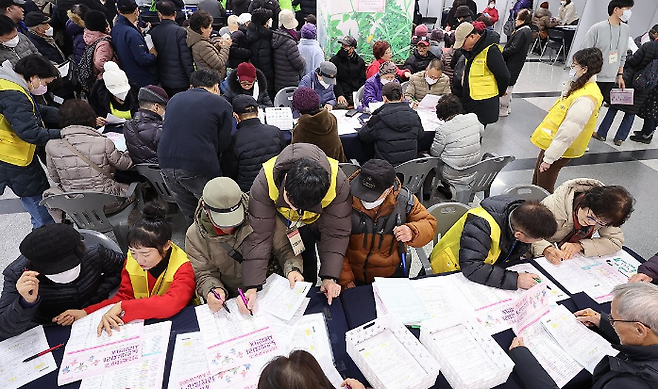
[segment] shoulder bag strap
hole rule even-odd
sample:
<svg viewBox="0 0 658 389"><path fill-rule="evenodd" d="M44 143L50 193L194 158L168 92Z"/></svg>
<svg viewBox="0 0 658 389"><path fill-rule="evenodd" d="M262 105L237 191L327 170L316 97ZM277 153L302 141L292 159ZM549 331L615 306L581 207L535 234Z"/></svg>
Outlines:
<svg viewBox="0 0 658 389"><path fill-rule="evenodd" d="M82 154L65 139L61 138L61 142L72 152L86 163L93 169L100 173L109 179L114 180L114 178L111 174L104 170L99 166Z"/></svg>

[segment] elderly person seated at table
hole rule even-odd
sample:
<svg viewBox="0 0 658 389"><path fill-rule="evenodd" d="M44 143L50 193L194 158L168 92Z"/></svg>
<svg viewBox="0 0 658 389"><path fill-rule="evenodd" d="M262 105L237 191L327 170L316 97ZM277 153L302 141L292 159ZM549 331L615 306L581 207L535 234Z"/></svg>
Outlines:
<svg viewBox="0 0 658 389"><path fill-rule="evenodd" d="M356 134L361 142L374 144L374 154L376 158L383 159L394 165L416 158L418 151L418 143L424 135L424 131L421 120L417 112L410 108L408 103L402 101L402 88L397 82L384 85L383 90L383 97L385 104L374 111L371 117Z"/></svg>
<svg viewBox="0 0 658 389"><path fill-rule="evenodd" d="M557 228L556 219L547 207L537 202L527 202L514 196L500 195L484 199L479 207L470 210L449 229L432 251L430 262L435 273L445 273L457 270L461 270L465 277L474 282L506 290L529 289L541 281L540 275L532 273L521 273L505 269L509 266L522 260L522 256L529 250L531 244L554 235Z"/></svg>
<svg viewBox="0 0 658 389"><path fill-rule="evenodd" d="M391 82L398 83L395 79L395 65L391 62L384 62L379 68L379 72L365 81L363 99L361 104L363 108L368 108L371 103L383 102L382 91L383 86Z"/></svg>
<svg viewBox="0 0 658 389"><path fill-rule="evenodd" d="M292 132L291 144L298 143L310 143L317 146L329 157L337 160L343 162L347 161L341 141L338 134L338 126L336 117L330 113L328 109L321 107L319 98L316 92L312 89L305 87L301 87L294 92L292 102L292 107L301 114Z"/></svg>
<svg viewBox="0 0 658 389"><path fill-rule="evenodd" d="M408 57L404 64L404 68L410 71L412 74L417 73L426 69L430 62L435 59L440 59L440 57L435 56L429 49L430 45L428 36L426 36L418 39L416 44L416 48L412 54Z"/></svg>
<svg viewBox="0 0 658 389"><path fill-rule="evenodd" d="M270 107L274 105L269 97L267 80L264 74L261 70L255 68L253 64L246 62L238 64L237 68L230 73L227 78L228 89L222 94L230 104L237 95L245 95L250 96L257 100L260 107Z"/></svg>
<svg viewBox="0 0 658 389"><path fill-rule="evenodd" d="M109 113L121 119L130 120L138 109L138 103L137 90L132 90L125 72L119 68L118 64L112 61L109 61L104 63L104 71L101 79L97 80L93 85L88 99L89 103L99 118L96 122L96 125L101 126L105 124L102 119L106 118Z"/></svg>
<svg viewBox="0 0 658 389"><path fill-rule="evenodd" d="M380 69L381 65L387 62L391 62L393 57L392 50L390 44L386 41L376 41L373 46L373 53L375 60L367 67L366 72L366 78L370 78L377 74ZM394 65L395 67L395 74L402 79L408 79L412 74L409 70L396 68L398 67Z"/></svg>
<svg viewBox="0 0 658 389"><path fill-rule="evenodd" d="M407 257L405 263L400 260L406 245L413 247L422 247L433 239L436 229L436 220L407 188L402 186L391 164L381 159L371 159L363 165L361 169L350 177L350 184L352 196L352 229L339 283L345 288L349 288L374 282L374 277L409 277L411 258Z"/></svg>
<svg viewBox="0 0 658 389"><path fill-rule="evenodd" d="M336 98L334 88L336 81L337 68L336 65L328 61L324 61L320 63L318 68L304 76L299 83L299 87L305 87L313 89L319 96L321 106L331 111L336 104Z"/></svg>
<svg viewBox="0 0 658 389"><path fill-rule="evenodd" d="M438 59L433 59L429 64L425 70L416 73L411 76L404 94L407 101L413 102L413 108L417 108L418 104L427 94L436 95L451 94L450 81L447 75L443 74L443 65L442 61Z"/></svg>
<svg viewBox="0 0 658 389"><path fill-rule="evenodd" d="M620 186L605 186L602 182L591 179L581 178L568 181L559 186L554 193L545 198L542 202L554 215L558 224L558 228L555 234L548 239L537 242L532 245L532 254L536 256L545 256L551 263L558 264L562 261L571 259L575 255L579 254L588 257L609 255L621 250L624 242L624 236L620 227L630 216L633 210L634 199L626 189ZM594 237L595 232L598 236Z"/></svg>
<svg viewBox="0 0 658 389"><path fill-rule="evenodd" d="M99 302L108 297L109 293L119 285L121 269L124 261L124 255L99 245L86 245L82 240L80 235L72 226L65 224L50 224L34 230L24 238L19 247L22 255L3 270L4 286L0 300L0 338L15 336L37 325L54 322L60 325L69 325L73 323L74 318L62 313L70 309L79 309Z"/></svg>
<svg viewBox="0 0 658 389"><path fill-rule="evenodd" d="M605 356L594 368L591 387L599 389L645 389L656 388L658 384L658 286L646 283L629 283L615 286L612 291L613 297L610 314L598 313L590 308L573 313L577 319L588 327L597 327L599 332L620 352L617 356ZM515 363L514 370L526 389L558 389L557 385L539 363L529 349L525 347L523 338L515 338L511 343L509 355Z"/></svg>

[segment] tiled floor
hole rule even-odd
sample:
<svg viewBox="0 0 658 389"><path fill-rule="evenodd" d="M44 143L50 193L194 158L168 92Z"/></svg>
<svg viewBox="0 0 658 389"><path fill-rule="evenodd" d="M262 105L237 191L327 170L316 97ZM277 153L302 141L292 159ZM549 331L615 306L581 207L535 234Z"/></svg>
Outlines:
<svg viewBox="0 0 658 389"><path fill-rule="evenodd" d="M558 180L558 184L572 178L585 177L597 179L605 183L625 186L636 198L635 211L624 227L627 245L646 258L658 251L654 229L658 213L654 198L653 185L658 185L658 144L646 145L628 141L617 147L611 141L605 142L591 140L587 155L574 163L579 166L568 166L563 169ZM512 114L487 127L483 141L484 151L515 155L517 159L502 172L494 183L492 194L501 193L506 187L530 182L538 150L529 140L531 134L555 101L557 97L516 97L512 104ZM9 189L0 198L0 269L4 267L18 256L18 244L30 230L29 217ZM524 68L513 93L528 96L535 92L556 92L562 90L562 83L568 79L568 73L562 65L551 66L543 63L529 62ZM182 218L176 218L174 240L178 244L183 244L186 227ZM607 138L611 139L623 115L619 114ZM639 118L634 123L633 130L639 130L643 122ZM602 108L599 121L605 114L607 108ZM637 151L651 150L642 154ZM617 162L621 156L624 162Z"/></svg>

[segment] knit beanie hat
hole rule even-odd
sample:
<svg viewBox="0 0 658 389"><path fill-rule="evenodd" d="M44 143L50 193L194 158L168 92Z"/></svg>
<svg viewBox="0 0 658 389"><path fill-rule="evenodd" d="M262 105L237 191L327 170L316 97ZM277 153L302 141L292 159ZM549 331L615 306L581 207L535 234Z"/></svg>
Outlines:
<svg viewBox="0 0 658 389"><path fill-rule="evenodd" d="M311 112L320 108L320 102L319 97L316 92L312 89L307 87L300 87L294 92L292 102L292 108L302 113L307 112Z"/></svg>
<svg viewBox="0 0 658 389"><path fill-rule="evenodd" d="M253 11L251 18L251 21L256 24L262 26L264 26L267 22L269 20L273 18L273 13L271 10L264 8L258 8Z"/></svg>
<svg viewBox="0 0 658 389"><path fill-rule="evenodd" d="M239 25L243 25L251 21L252 15L249 13L245 13L247 12L240 14L238 18L238 23Z"/></svg>
<svg viewBox="0 0 658 389"><path fill-rule="evenodd" d="M431 33L430 36L430 40L439 41L443 40L444 38L444 34L442 30L438 29L434 29Z"/></svg>
<svg viewBox="0 0 658 389"><path fill-rule="evenodd" d="M236 75L239 81L247 81L252 82L256 79L257 75L256 69L253 64L244 62L239 64L236 71Z"/></svg>
<svg viewBox="0 0 658 389"><path fill-rule="evenodd" d="M396 66L390 61L386 61L380 65L379 71L379 75L381 76L389 74L396 74Z"/></svg>
<svg viewBox="0 0 658 389"><path fill-rule="evenodd" d="M454 15L457 18L461 17L465 17L472 16L472 13L469 7L465 5L462 5L457 8Z"/></svg>
<svg viewBox="0 0 658 389"><path fill-rule="evenodd" d="M68 224L49 224L36 229L27 235L19 245L19 250L30 262L30 268L44 275L49 275L58 274L72 269L80 264L80 259L76 253L76 249L81 243L81 237L78 231Z"/></svg>
<svg viewBox="0 0 658 389"><path fill-rule="evenodd" d="M428 29L426 25L422 24L421 24L416 27L414 32L414 36L420 37L427 36L428 34Z"/></svg>
<svg viewBox="0 0 658 389"><path fill-rule="evenodd" d="M294 12L288 9L283 9L279 14L279 25L289 30L296 29L299 24L295 16Z"/></svg>
<svg viewBox="0 0 658 389"><path fill-rule="evenodd" d="M169 98L166 92L163 88L153 85L149 85L144 87L140 88L138 95L138 101L157 103L164 106L169 102Z"/></svg>
<svg viewBox="0 0 658 389"><path fill-rule="evenodd" d="M109 61L104 64L104 69L103 78L105 85L109 92L116 96L116 95L124 93L129 91L130 87L127 76L124 71L120 69L116 63L112 61Z"/></svg>
<svg viewBox="0 0 658 389"><path fill-rule="evenodd" d="M105 32L107 28L108 24L105 14L103 12L96 10L89 10L84 17L85 26L88 30L92 31Z"/></svg>
<svg viewBox="0 0 658 389"><path fill-rule="evenodd" d="M317 29L315 25L310 23L305 23L303 27L301 29L301 37L307 39L316 39L317 37Z"/></svg>

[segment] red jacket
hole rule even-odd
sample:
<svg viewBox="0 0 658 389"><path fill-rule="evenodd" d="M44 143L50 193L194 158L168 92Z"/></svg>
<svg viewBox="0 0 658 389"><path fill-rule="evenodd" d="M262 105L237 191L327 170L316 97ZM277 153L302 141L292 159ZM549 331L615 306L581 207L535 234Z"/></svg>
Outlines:
<svg viewBox="0 0 658 389"><path fill-rule="evenodd" d="M482 13L486 13L488 14L492 24L495 24L499 19L499 13L497 9L495 8L488 8L488 7L483 10Z"/></svg>
<svg viewBox="0 0 658 389"><path fill-rule="evenodd" d="M367 67L366 72L366 79L367 79L373 76L379 72L380 65L385 62L387 62L382 59L377 59L374 61ZM405 69L399 69L396 65L396 75L403 79L406 79L405 73L409 71Z"/></svg>
<svg viewBox="0 0 658 389"><path fill-rule="evenodd" d="M189 303L193 296L195 287L195 282L193 269L190 262L185 262L174 275L174 280L164 295L160 296L156 295L142 299L135 299L133 289L129 275L124 264L121 276L121 283L118 291L116 295L109 299L83 309L88 314L106 306L122 301L122 308L125 312L122 321L127 322L138 319L163 319L168 318L178 313ZM148 277L148 284L150 291L154 287L156 280L149 272Z"/></svg>

